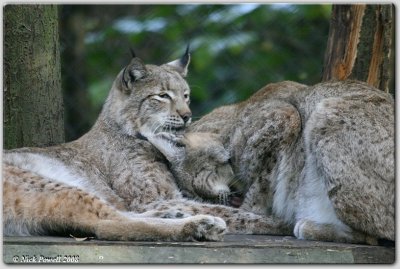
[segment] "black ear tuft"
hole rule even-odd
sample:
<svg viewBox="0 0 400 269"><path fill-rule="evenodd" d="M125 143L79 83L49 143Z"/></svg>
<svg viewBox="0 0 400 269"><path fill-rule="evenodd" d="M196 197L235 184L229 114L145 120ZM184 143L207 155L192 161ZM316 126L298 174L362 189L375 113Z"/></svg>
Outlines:
<svg viewBox="0 0 400 269"><path fill-rule="evenodd" d="M185 54L180 58L180 62L182 66L187 66L188 62L189 64L190 58L190 43L189 43L186 48Z"/></svg>
<svg viewBox="0 0 400 269"><path fill-rule="evenodd" d="M136 56L136 55L133 49L131 47L129 48L132 58L135 58Z"/></svg>
<svg viewBox="0 0 400 269"><path fill-rule="evenodd" d="M173 69L179 73L184 77L187 75L188 70L188 66L190 62L190 50L189 52L190 46L188 45L186 49L185 53L181 58L171 62L167 63L166 65L173 68Z"/></svg>

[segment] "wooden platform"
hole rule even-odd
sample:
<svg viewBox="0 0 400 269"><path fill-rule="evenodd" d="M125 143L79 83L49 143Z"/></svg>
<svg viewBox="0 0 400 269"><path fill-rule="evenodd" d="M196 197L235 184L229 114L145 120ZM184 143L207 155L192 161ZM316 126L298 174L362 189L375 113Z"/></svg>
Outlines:
<svg viewBox="0 0 400 269"><path fill-rule="evenodd" d="M8 264L13 263L78 263L82 264L109 263L168 264L172 263L199 264L205 263L224 264L248 263L253 264L271 264L284 263L288 264L307 263L338 263L342 264L363 263L371 263L390 264L395 262L395 247L388 247L333 243L298 240L290 236L285 237L257 235L226 235L224 242L125 242L92 240L86 241L78 241L72 238L52 237L3 237L3 262Z"/></svg>

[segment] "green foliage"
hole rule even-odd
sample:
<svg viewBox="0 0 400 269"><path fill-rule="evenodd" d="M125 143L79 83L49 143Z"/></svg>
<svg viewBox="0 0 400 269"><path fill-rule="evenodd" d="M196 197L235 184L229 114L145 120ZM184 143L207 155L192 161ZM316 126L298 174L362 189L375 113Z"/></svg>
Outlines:
<svg viewBox="0 0 400 269"><path fill-rule="evenodd" d="M86 58L85 67L92 108L86 108L99 111L115 76L130 60L129 47L133 47L137 55L147 63L161 64L179 58L187 44L191 43L192 59L189 75L187 79L192 89L192 108L194 116L199 117L216 107L246 99L265 84L285 80L291 80L308 84L316 83L321 80L323 57L327 40L331 5L300 5L282 4L268 5L258 4L212 5L187 4L183 5L92 6L80 6L79 11L84 13L85 41ZM108 14L109 18L103 21L97 17Z"/></svg>

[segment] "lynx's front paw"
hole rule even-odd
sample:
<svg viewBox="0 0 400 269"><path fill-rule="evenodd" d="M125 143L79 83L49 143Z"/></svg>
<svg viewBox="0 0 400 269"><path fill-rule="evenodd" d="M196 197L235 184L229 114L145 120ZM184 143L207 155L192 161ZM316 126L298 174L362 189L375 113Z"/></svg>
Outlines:
<svg viewBox="0 0 400 269"><path fill-rule="evenodd" d="M187 218L188 222L185 224L183 229L185 234L192 236L194 240L220 241L222 241L227 228L225 221L220 218L206 215L198 215L193 217Z"/></svg>

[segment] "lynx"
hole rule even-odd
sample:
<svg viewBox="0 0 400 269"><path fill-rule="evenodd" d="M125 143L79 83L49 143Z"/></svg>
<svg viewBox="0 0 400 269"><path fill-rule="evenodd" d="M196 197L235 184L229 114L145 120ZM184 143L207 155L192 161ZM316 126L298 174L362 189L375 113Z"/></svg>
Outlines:
<svg viewBox="0 0 400 269"><path fill-rule="evenodd" d="M269 84L252 96L249 100L236 104L218 108L191 125L186 132L212 132L222 138L223 145L229 152L235 177L244 184L244 201L240 208L254 212L283 219L288 226L294 225L293 233L297 238L302 239L357 243L377 244L377 239L394 240L394 115L394 102L390 95L361 82L355 81L333 82L319 83L311 87L292 82L285 82Z"/></svg>
<svg viewBox="0 0 400 269"><path fill-rule="evenodd" d="M165 158L146 138L160 132L179 134L191 122L190 99L190 88L184 79L190 59L188 49L181 59L162 65L145 65L141 59L134 57L127 66L120 71L115 80L98 119L90 131L75 141L46 148L23 148L5 151L3 157L3 229L5 235L31 235L66 234L93 235L100 239L111 240L222 240L225 232L242 233L281 233L285 226L276 219L221 205L216 205L189 200L183 197Z"/></svg>

